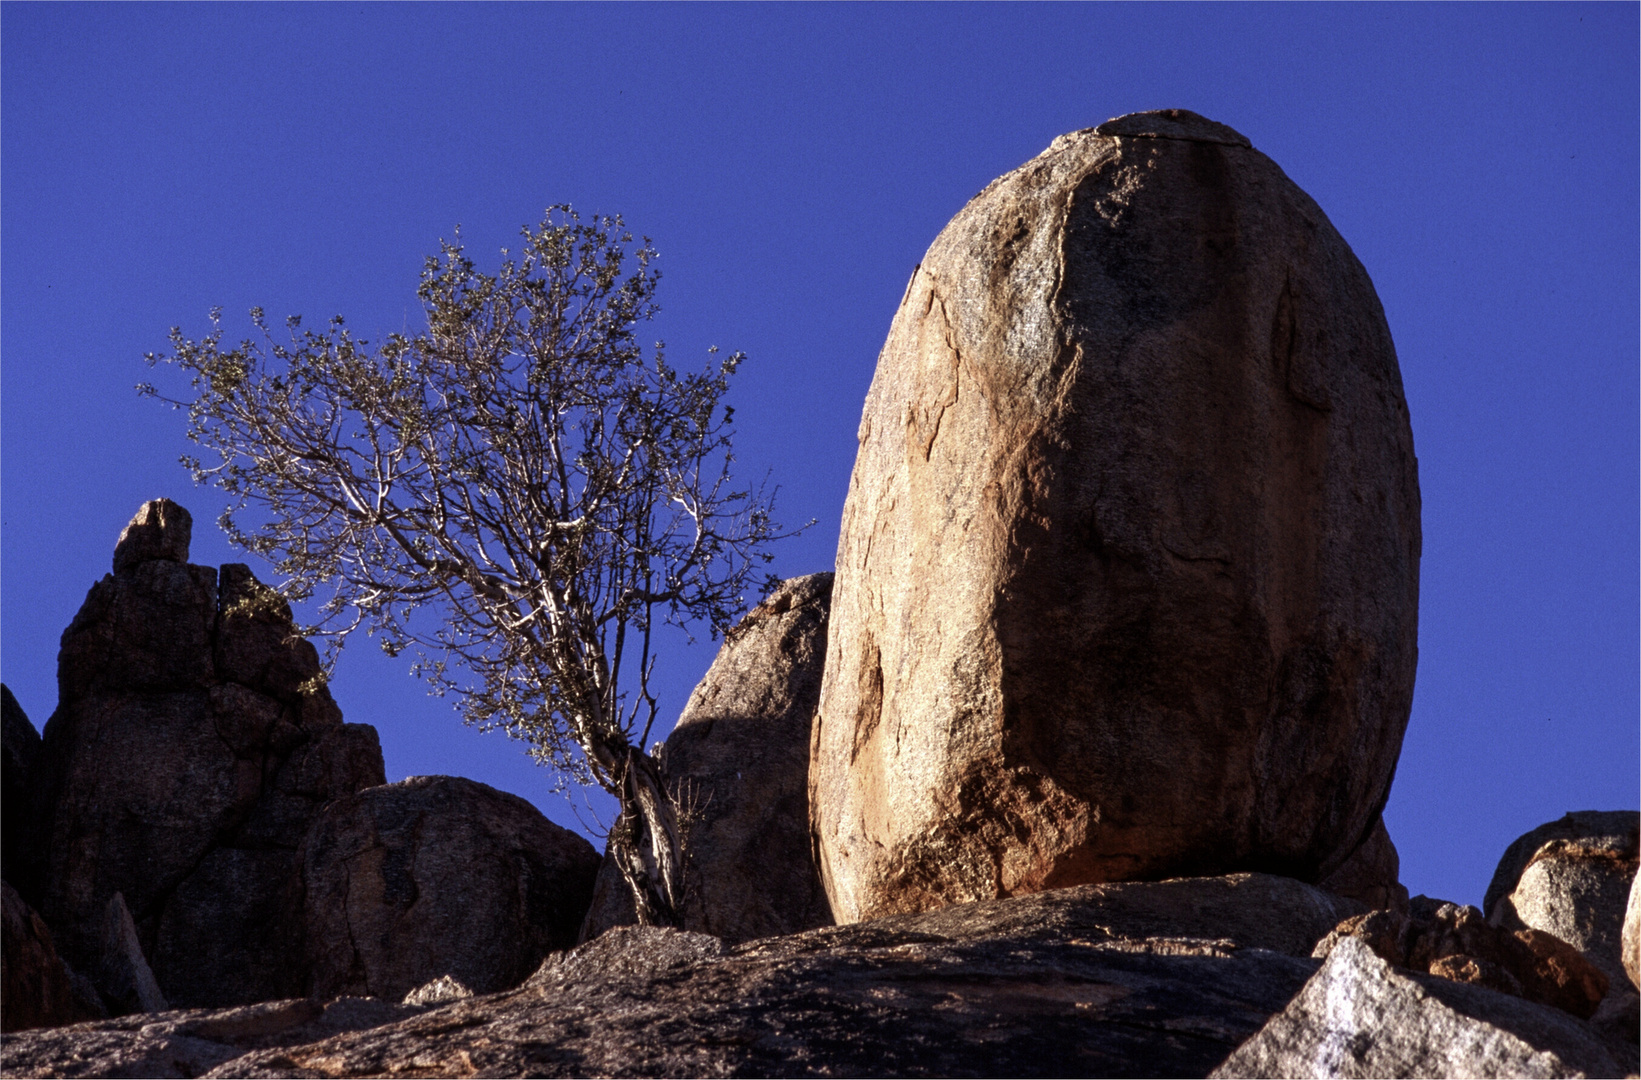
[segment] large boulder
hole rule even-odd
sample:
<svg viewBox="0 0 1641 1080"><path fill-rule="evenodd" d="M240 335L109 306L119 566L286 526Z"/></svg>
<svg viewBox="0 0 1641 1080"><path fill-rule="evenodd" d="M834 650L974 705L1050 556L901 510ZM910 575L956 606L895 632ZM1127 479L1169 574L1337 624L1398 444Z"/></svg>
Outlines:
<svg viewBox="0 0 1641 1080"><path fill-rule="evenodd" d="M1372 281L1320 208L1237 132L1185 111L1134 114L1066 136L977 195L940 234L907 285L867 397L839 546L831 632L810 777L822 876L840 922L1082 882L1260 869L1320 881L1368 837L1388 793L1410 706L1415 671L1420 525L1416 460L1396 355Z"/></svg>
<svg viewBox="0 0 1641 1080"><path fill-rule="evenodd" d="M549 821L526 800L469 779L428 775L364 790L332 802L314 823L301 853L309 996L366 995L394 1001L446 974L480 994L511 988L527 977L550 951L573 946L590 900L599 859L589 842Z"/></svg>
<svg viewBox="0 0 1641 1080"><path fill-rule="evenodd" d="M1420 976L1395 970L1361 941L1349 937L1341 942L1293 1001L1210 1075L1223 1078L1400 1077L1608 1077L1625 1075L1598 1036L1579 1021L1559 1011L1489 990L1429 975Z"/></svg>
<svg viewBox="0 0 1641 1080"><path fill-rule="evenodd" d="M733 628L702 682L697 686L659 756L670 789L685 813L683 928L737 942L832 924L830 909L813 858L809 832L808 781L811 723L818 700L825 657L832 574L819 573L786 581ZM637 924L635 903L614 859L606 855L582 936L585 941L615 926Z"/></svg>
<svg viewBox="0 0 1641 1080"><path fill-rule="evenodd" d="M35 892L26 878L33 870L34 861L29 855L29 827L32 811L30 773L42 739L7 686L0 684L0 877L14 885L21 884L31 896Z"/></svg>
<svg viewBox="0 0 1641 1080"><path fill-rule="evenodd" d="M1550 933L1580 949L1618 987L1628 982L1622 959L1621 939L1626 909L1638 864L1638 831L1641 827L1641 813L1585 811L1572 813L1525 833L1507 848L1486 893L1485 910L1490 922L1511 929L1531 928Z"/></svg>
<svg viewBox="0 0 1641 1080"><path fill-rule="evenodd" d="M143 507L116 545L115 572L95 584L62 639L58 670L59 699L31 773L32 835L42 911L70 965L88 973L102 967L105 913L114 894L123 894L139 944L166 999L179 1006L236 1004L300 994L300 923L296 901L296 851L319 808L330 799L385 781L377 733L367 725L347 724L322 681L317 652L295 634L290 611L242 565L213 568L187 564L189 516L180 506L160 499Z"/></svg>
<svg viewBox="0 0 1641 1080"><path fill-rule="evenodd" d="M1328 917L1356 906L1305 885L1255 874L1231 878L1085 886L729 945L708 935L650 927L622 927L548 961L517 991L458 1000L419 1016L298 1046L287 1040L218 1064L212 1076L463 1075L602 1076L988 1075L993 1076L1203 1076L1288 1002L1320 964L1304 957ZM74 1038L44 1032L8 1044L5 1074L98 1075L98 1064L135 1056L151 1032L177 1022L168 1013L137 1032L110 1022L73 1029ZM176 1033L211 1031L212 1016L197 1016Z"/></svg>

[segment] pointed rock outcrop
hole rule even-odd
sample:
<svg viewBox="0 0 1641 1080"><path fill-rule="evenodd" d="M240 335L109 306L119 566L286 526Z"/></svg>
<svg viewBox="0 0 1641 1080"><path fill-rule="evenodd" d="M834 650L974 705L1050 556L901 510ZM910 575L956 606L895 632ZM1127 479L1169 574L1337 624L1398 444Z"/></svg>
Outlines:
<svg viewBox="0 0 1641 1080"><path fill-rule="evenodd" d="M32 843L38 865L39 907L71 966L90 973L103 964L105 913L115 894L123 896L139 945L164 996L174 1005L230 1005L301 993L296 850L324 802L385 780L377 733L367 725L347 724L321 681L317 652L294 632L290 611L243 566L207 567L187 563L191 523L186 509L158 499L141 508L118 542L113 572L94 585L62 639L58 669L59 699L31 771Z"/></svg>

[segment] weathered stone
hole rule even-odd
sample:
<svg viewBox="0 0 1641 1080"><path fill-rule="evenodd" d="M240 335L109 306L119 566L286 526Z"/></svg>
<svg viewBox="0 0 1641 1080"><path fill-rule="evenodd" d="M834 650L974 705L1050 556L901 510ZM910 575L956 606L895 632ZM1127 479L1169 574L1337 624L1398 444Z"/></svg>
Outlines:
<svg viewBox="0 0 1641 1080"><path fill-rule="evenodd" d="M305 1045L255 1052L217 1066L213 1076L458 1075L794 1075L1203 1076L1294 995L1319 963L1267 950L1253 941L1304 947L1308 933L1284 926L1275 902L1294 902L1301 924L1355 905L1297 883L1243 874L1230 879L1083 886L727 946L706 934L624 926L549 961L517 991L459 1001L397 1023ZM75 1060L61 1043L48 1055L31 1043L24 1059L41 1072Z"/></svg>
<svg viewBox="0 0 1641 1080"><path fill-rule="evenodd" d="M1575 812L1523 835L1506 850L1487 892L1488 920L1511 929L1532 928L1548 932L1578 948L1615 983L1622 985L1626 977L1622 960L1621 939L1626 907L1638 865L1638 832L1641 828L1641 814L1630 812Z"/></svg>
<svg viewBox="0 0 1641 1080"><path fill-rule="evenodd" d="M808 774L811 721L818 702L825 654L832 574L824 573L787 580L730 631L716 659L690 699L660 756L667 783L687 813L682 927L736 942L830 925L832 916L813 859L808 816ZM605 856L582 935L585 941L614 926L637 923L632 895L613 859Z"/></svg>
<svg viewBox="0 0 1641 1080"><path fill-rule="evenodd" d="M0 987L0 1031L11 1032L30 1028L56 1026L96 1018L104 1013L86 1007L77 1001L71 973L58 955L48 926L9 884L0 880Z"/></svg>
<svg viewBox="0 0 1641 1080"><path fill-rule="evenodd" d="M166 998L181 1005L225 1005L284 997L300 992L300 904L294 888L297 849L318 809L329 799L385 781L376 733L365 725L344 725L327 689L311 684L319 669L311 644L293 638L287 609L246 609L236 598L265 592L242 566L224 567L225 596L219 596L215 569L186 564L186 511L150 503L128 529L114 573L96 584L63 637L58 671L60 699L31 772L30 848L35 854L40 909L68 963L89 973L102 961L103 914L113 894L123 894L141 947Z"/></svg>
<svg viewBox="0 0 1641 1080"><path fill-rule="evenodd" d="M526 978L550 951L573 945L589 903L599 856L584 839L550 822L525 800L465 778L431 776L370 788L331 802L313 824L303 848L302 874L309 996L361 994L396 1000L438 976L449 975L481 994L512 988Z"/></svg>
<svg viewBox="0 0 1641 1080"><path fill-rule="evenodd" d="M118 1016L139 1012L161 1012L169 1008L144 955L132 918L121 893L115 892L105 908L98 965L93 971L93 978L111 1014Z"/></svg>
<svg viewBox="0 0 1641 1080"><path fill-rule="evenodd" d="M1328 957L1341 940L1348 938L1361 942L1387 963L1516 995L1589 1019L1608 991L1608 977L1576 948L1552 935L1533 929L1510 931L1486 922L1478 909L1419 896L1412 900L1406 913L1382 910L1344 920L1318 943L1312 955L1320 959Z"/></svg>
<svg viewBox="0 0 1641 1080"><path fill-rule="evenodd" d="M1204 1075L1291 998L1320 964L1265 948L1306 949L1327 916L1357 906L1299 883L1253 874L1227 878L1083 886L727 946L710 935L647 927L619 927L567 953L555 954L517 991L460 1000L409 1019L300 1046L288 1038L215 1066L210 1076L457 1075L1106 1075L1111 1076ZM111 1022L74 1029L76 1039L29 1035L9 1046L5 1074L95 1075L87 1066L153 1054L154 1037ZM197 1038L212 1014L195 1014L186 1029L169 1015L151 1030Z"/></svg>
<svg viewBox="0 0 1641 1080"><path fill-rule="evenodd" d="M1371 280L1320 209L1271 162L1221 125L1178 111L1133 116L1059 138L1041 155L987 187L941 232L907 286L866 401L840 543L828 654L809 782L820 864L835 917L843 922L1076 883L1265 869L1316 882L1337 869L1371 828L1386 798L1410 706L1414 675L1420 538L1416 461L1395 351Z"/></svg>
<svg viewBox="0 0 1641 1080"><path fill-rule="evenodd" d="M180 1078L204 1076L215 1067L257 1049L310 1043L343 1032L381 1026L425 1011L420 1008L366 999L344 998L333 1001L282 1000L220 1010L179 1010L161 1014L142 1014L96 1024L29 1032L24 1038L7 1039L0 1075L18 1077Z"/></svg>
<svg viewBox="0 0 1641 1080"><path fill-rule="evenodd" d="M1562 1012L1473 985L1396 971L1362 942L1345 937L1291 1003L1209 1075L1216 1077L1601 1077L1623 1075L1598 1036L1588 1026Z"/></svg>
<svg viewBox="0 0 1641 1080"><path fill-rule="evenodd" d="M1641 988L1641 876L1637 876L1632 882L1626 906L1621 937L1623 967L1632 985Z"/></svg>
<svg viewBox="0 0 1641 1080"><path fill-rule="evenodd" d="M407 994L402 1001L407 1005L434 1005L474 997L473 991L462 983L449 975L445 975L426 983Z"/></svg>
<svg viewBox="0 0 1641 1080"><path fill-rule="evenodd" d="M189 555L192 519L188 511L171 500L162 498L145 503L123 530L116 544L113 559L113 572L119 574L144 562L156 560L187 564Z"/></svg>
<svg viewBox="0 0 1641 1080"><path fill-rule="evenodd" d="M31 857L29 827L32 813L30 773L41 743L40 736L16 700L9 688L0 683L0 877L34 895L31 878L36 861Z"/></svg>
<svg viewBox="0 0 1641 1080"><path fill-rule="evenodd" d="M1323 889L1361 902L1373 909L1407 910L1409 891L1399 882L1399 857L1381 818L1377 822L1368 837L1339 868L1319 883Z"/></svg>
<svg viewBox="0 0 1641 1080"><path fill-rule="evenodd" d="M216 676L282 699L296 696L320 677L321 667L315 646L295 634L290 606L255 578L248 566L241 564L225 564L221 571L221 622L214 640ZM337 724L341 721L340 712L327 708L319 719Z"/></svg>

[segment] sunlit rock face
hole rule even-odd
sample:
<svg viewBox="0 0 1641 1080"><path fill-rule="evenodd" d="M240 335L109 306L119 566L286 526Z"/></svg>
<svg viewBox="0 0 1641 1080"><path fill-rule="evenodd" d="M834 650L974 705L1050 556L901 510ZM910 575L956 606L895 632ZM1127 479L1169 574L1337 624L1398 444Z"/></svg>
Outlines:
<svg viewBox="0 0 1641 1080"><path fill-rule="evenodd" d="M1135 114L1059 138L1042 154L989 185L940 233L906 288L867 397L839 547L829 645L810 768L811 810L821 870L835 917L848 921L1078 883L1263 869L1317 882L1368 840L1389 789L1410 706L1415 667L1420 529L1416 459L1396 355L1372 281L1319 207L1237 132L1185 111Z"/></svg>

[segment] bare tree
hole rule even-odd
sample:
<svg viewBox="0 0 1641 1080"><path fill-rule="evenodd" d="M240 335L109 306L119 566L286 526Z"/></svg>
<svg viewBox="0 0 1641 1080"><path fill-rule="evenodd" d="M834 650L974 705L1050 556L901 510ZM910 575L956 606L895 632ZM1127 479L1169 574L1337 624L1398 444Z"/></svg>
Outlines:
<svg viewBox="0 0 1641 1080"><path fill-rule="evenodd" d="M525 740L533 757L574 781L597 784L621 800L610 842L646 923L677 924L682 871L678 816L646 747L659 707L651 688L658 624L708 624L716 638L741 608L754 571L779 533L765 492L732 485L732 410L721 403L742 353L683 374L637 343L634 329L655 315L656 254L648 239L636 243L619 218L580 219L569 206L557 206L493 275L479 274L457 240L426 261L418 291L429 328L413 338L394 334L373 350L335 318L322 333L288 320L288 345L275 340L259 308L250 313L258 334L225 348L218 309L200 342L172 330L170 352L146 357L189 373L193 393L168 398L146 383L138 390L187 410L189 435L206 456L183 458L197 482L218 484L232 499L220 522L233 542L272 561L288 600L317 600L318 620L302 632L331 636L330 660L346 634L364 627L390 656L414 646L414 670L443 691L458 691L465 722Z"/></svg>

